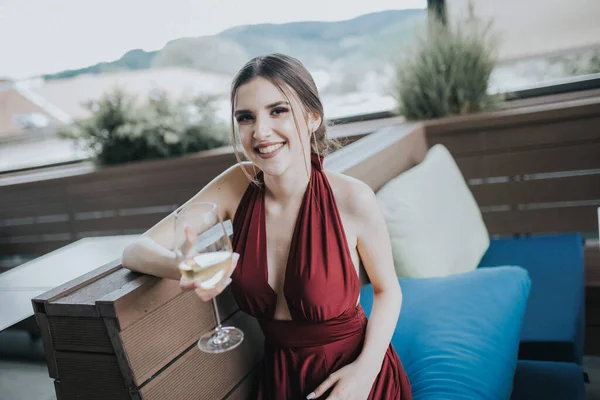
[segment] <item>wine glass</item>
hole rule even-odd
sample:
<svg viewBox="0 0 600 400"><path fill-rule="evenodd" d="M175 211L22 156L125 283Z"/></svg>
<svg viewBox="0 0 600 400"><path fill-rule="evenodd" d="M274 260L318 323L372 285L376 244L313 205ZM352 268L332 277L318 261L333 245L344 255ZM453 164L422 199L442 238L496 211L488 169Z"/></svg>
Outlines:
<svg viewBox="0 0 600 400"><path fill-rule="evenodd" d="M233 252L232 245L224 225L218 213L218 209L216 203L200 202L186 204L174 212L175 218L175 248L179 269L183 278L195 282L203 289L211 289L223 281L232 267L232 258ZM243 341L244 335L240 329L232 326L222 326L215 296L212 300L213 312L216 328L201 337L198 342L199 349L208 353L219 353L234 349Z"/></svg>

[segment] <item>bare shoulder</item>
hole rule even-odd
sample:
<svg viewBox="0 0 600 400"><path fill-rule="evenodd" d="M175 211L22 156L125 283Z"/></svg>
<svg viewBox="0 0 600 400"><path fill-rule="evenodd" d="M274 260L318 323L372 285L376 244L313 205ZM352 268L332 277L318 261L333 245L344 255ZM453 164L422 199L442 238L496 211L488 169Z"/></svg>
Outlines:
<svg viewBox="0 0 600 400"><path fill-rule="evenodd" d="M331 186L339 211L354 218L360 219L362 215L368 214L369 208L377 204L375 194L369 185L355 178L340 173L329 171L325 171Z"/></svg>
<svg viewBox="0 0 600 400"><path fill-rule="evenodd" d="M241 199L250 182L246 172L252 177L254 173L251 162L241 162L233 165L214 178L193 197L190 202L206 201L218 203L221 211L221 216L224 220L233 219L234 214Z"/></svg>
<svg viewBox="0 0 600 400"><path fill-rule="evenodd" d="M236 208L239 201L248 187L251 182L250 178L256 178L256 171L251 162L242 162L236 164L232 169L229 179L231 188L232 188L234 196Z"/></svg>
<svg viewBox="0 0 600 400"><path fill-rule="evenodd" d="M199 202L210 202L218 204L220 217L224 220L232 219L243 194L251 180L243 172L248 172L252 177L253 169L250 163L236 163L222 172L202 188L184 204L189 204ZM149 229L143 235L151 238L157 243L166 248L170 248L173 241L172 234L172 220L175 214L171 213Z"/></svg>
<svg viewBox="0 0 600 400"><path fill-rule="evenodd" d="M220 190L226 190L226 194L225 198L227 199L225 206L227 213L227 218L232 220L242 197L247 189L251 181L250 181L249 177L255 177L255 172L251 162L240 162L227 169L224 173L220 175L218 180L220 181L218 185Z"/></svg>

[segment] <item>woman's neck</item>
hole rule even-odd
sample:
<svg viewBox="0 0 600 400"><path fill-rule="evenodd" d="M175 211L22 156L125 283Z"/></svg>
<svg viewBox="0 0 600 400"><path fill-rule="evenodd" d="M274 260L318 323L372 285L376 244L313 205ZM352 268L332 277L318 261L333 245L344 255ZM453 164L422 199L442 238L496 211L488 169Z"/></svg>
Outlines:
<svg viewBox="0 0 600 400"><path fill-rule="evenodd" d="M312 166L309 158L307 162L308 172L304 165L300 168L292 167L279 176L274 176L264 175L265 190L266 195L276 202L280 204L294 203L301 200L303 197L310 180L310 173Z"/></svg>

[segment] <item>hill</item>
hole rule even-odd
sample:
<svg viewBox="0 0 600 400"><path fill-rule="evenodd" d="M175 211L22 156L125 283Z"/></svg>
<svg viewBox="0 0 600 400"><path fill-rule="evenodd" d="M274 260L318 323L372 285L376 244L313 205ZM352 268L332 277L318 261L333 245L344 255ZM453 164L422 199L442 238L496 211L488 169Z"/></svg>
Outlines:
<svg viewBox="0 0 600 400"><path fill-rule="evenodd" d="M426 9L412 9L410 10L392 10L363 15L350 20L335 22L299 22L280 24L264 24L240 26L228 29L216 35L191 38L182 38L171 41L158 51L148 52L138 49L132 50L116 61L99 63L85 68L64 71L54 74L44 75L45 79L58 79L72 77L82 74L99 74L114 71L143 69L166 66L185 66L203 70L231 74L240 68L249 58L262 54L277 52L288 54L299 59L311 70L322 69L334 74L342 74L350 79L370 71L377 70L390 61L390 57L394 56L400 46L410 42L418 26L422 26L426 19Z"/></svg>

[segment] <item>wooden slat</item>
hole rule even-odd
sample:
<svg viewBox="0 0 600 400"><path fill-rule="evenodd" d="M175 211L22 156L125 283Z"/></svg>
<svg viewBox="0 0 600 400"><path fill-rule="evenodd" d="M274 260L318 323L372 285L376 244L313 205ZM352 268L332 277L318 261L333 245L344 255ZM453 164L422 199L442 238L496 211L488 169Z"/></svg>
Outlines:
<svg viewBox="0 0 600 400"><path fill-rule="evenodd" d="M96 232L100 231L113 232L126 231L136 229L146 230L162 220L168 212L163 213L121 216L116 216L108 218L87 219L83 220L76 220L72 222L74 229L79 235L83 235L87 232Z"/></svg>
<svg viewBox="0 0 600 400"><path fill-rule="evenodd" d="M165 365L198 340L202 334L214 328L214 319L212 313L212 302L202 302L194 292L185 292L178 295L169 302L154 312L130 326L119 334L129 361L135 384L140 385L152 376ZM226 318L231 315L238 309L231 295L227 296L220 296L218 301L221 318ZM158 336L156 332L162 332Z"/></svg>
<svg viewBox="0 0 600 400"><path fill-rule="evenodd" d="M28 256L40 256L68 245L73 242L64 240L59 241L45 242L10 243L0 243L0 254L6 255L17 254Z"/></svg>
<svg viewBox="0 0 600 400"><path fill-rule="evenodd" d="M43 223L20 225L7 227L0 226L0 241L5 241L1 239L7 239L24 236L37 235L71 235L71 224L68 222L59 222L55 223ZM61 239L64 236L60 236Z"/></svg>
<svg viewBox="0 0 600 400"><path fill-rule="evenodd" d="M492 128L484 128L465 131L453 132L449 134L428 135L428 141L430 145L443 144L454 156L458 157L475 153L497 153L533 149L537 147L562 147L572 144L577 144L593 142L598 140L600 136L598 129L600 125L600 116L595 115L580 119L557 121L541 121L535 124L524 122L519 125L509 125L499 124Z"/></svg>
<svg viewBox="0 0 600 400"><path fill-rule="evenodd" d="M505 129L492 130L487 132L485 136L485 142L486 150L497 151L515 150L521 148L552 147L563 147L572 143L587 143L597 141L600 137L598 130L600 122L600 116L597 114L583 118L562 120L563 121L551 121L535 124L529 124L525 123L519 126L509 127Z"/></svg>
<svg viewBox="0 0 600 400"><path fill-rule="evenodd" d="M456 161L465 179L510 176L527 174L594 169L600 168L600 140L599 142L577 145L555 148L540 148L533 150L522 151L511 153L468 156L466 157L456 157Z"/></svg>
<svg viewBox="0 0 600 400"><path fill-rule="evenodd" d="M47 313L46 308L50 302L67 296L90 284L107 276L118 270L122 269L120 265L120 261L113 261L95 269L87 273L65 283L32 299L34 309ZM70 251L70 247L67 247L61 251ZM70 315L57 313L56 315Z"/></svg>
<svg viewBox="0 0 600 400"><path fill-rule="evenodd" d="M134 383L133 374L119 333L118 322L115 318L102 318L105 325L108 336L113 348L117 363L125 386L130 393L137 392L137 388Z"/></svg>
<svg viewBox="0 0 600 400"><path fill-rule="evenodd" d="M50 329L47 318L46 314L43 312L36 312L35 317L36 321L39 328L44 350L44 354L48 371L50 377L57 379L59 378L58 373L56 362L54 355L54 348L51 337L50 333Z"/></svg>
<svg viewBox="0 0 600 400"><path fill-rule="evenodd" d="M142 318L163 306L177 296L181 294L178 281L167 279L163 279L147 275L143 275L138 278L122 286L103 296L96 301L96 305L102 317L117 319L117 322L119 331L123 331L131 325Z"/></svg>
<svg viewBox="0 0 600 400"><path fill-rule="evenodd" d="M597 207L591 206L584 206L582 207L568 207L545 209L514 211L484 212L482 215L487 228L490 234L510 235L520 233L534 233L538 232L542 233L561 232L590 232L597 229L596 214Z"/></svg>
<svg viewBox="0 0 600 400"><path fill-rule="evenodd" d="M109 210L130 209L171 204L178 203L182 203L197 193L202 186L196 185L172 185L160 185L150 186L142 190L126 190L107 192L89 192L87 196L81 195L71 199L71 209L73 213L103 210ZM143 197L139 195L143 193Z"/></svg>
<svg viewBox="0 0 600 400"><path fill-rule="evenodd" d="M584 254L586 273L586 286L591 287L595 287L600 289L600 244L598 240L587 240L584 249ZM600 313L597 313L598 319L598 325L600 325ZM600 294L599 292L598 304L600 307Z"/></svg>
<svg viewBox="0 0 600 400"><path fill-rule="evenodd" d="M108 274L92 281L67 294L60 297L45 306L49 315L49 310L52 305L86 305L95 306L96 300L100 298L108 292L111 292L115 288L126 284L138 278L142 275L124 268L120 267Z"/></svg>
<svg viewBox="0 0 600 400"><path fill-rule="evenodd" d="M114 353L113 349L107 334L105 325L102 320L98 318L88 317L77 318L75 317L49 316L48 321L53 347L56 351L68 351L98 353Z"/></svg>
<svg viewBox="0 0 600 400"><path fill-rule="evenodd" d="M40 204L40 198L47 202L61 202L64 197L65 180L55 179L53 180L32 182L20 185L0 186L0 209L17 204L24 206Z"/></svg>
<svg viewBox="0 0 600 400"><path fill-rule="evenodd" d="M8 220L9 223L15 223L14 219L17 219L31 217L43 217L61 215L67 214L68 216L69 211L66 206L62 197L59 201L49 201L45 198L43 202L38 198L35 203L29 204L25 204L16 200L18 199L13 199L13 202L2 207L2 213L0 217L0 226L3 226L3 221Z"/></svg>
<svg viewBox="0 0 600 400"><path fill-rule="evenodd" d="M206 160L192 160L186 164L174 167L168 165L146 169L138 171L127 171L127 167L124 166L126 174L122 173L114 176L104 176L100 171L95 173L93 180L85 180L80 177L73 178L66 193L71 196L86 196L90 193L117 192L131 190L144 190L148 187L156 186L158 182L176 185L184 184L194 186L203 185L234 164L235 159L232 157L226 162L220 162L211 158ZM194 174L189 172L195 171L202 172Z"/></svg>
<svg viewBox="0 0 600 400"><path fill-rule="evenodd" d="M496 129L501 126L535 125L541 123L558 123L565 120L578 120L600 115L600 98L595 97L586 99L580 99L551 104L545 104L515 109L499 110L454 117L442 118L425 122L428 137L453 133L471 131Z"/></svg>
<svg viewBox="0 0 600 400"><path fill-rule="evenodd" d="M539 96L521 99L517 99L505 102L500 105L503 109L508 109L524 107L547 104L553 104L580 99L600 97L600 89L589 89L587 90L581 90L573 92L569 92Z"/></svg>
<svg viewBox="0 0 600 400"><path fill-rule="evenodd" d="M144 400L162 400L167 398L173 400L203 398L201 399L222 399L236 386L240 378L247 375L257 362L262 354L262 335L255 319L242 312L238 312L231 320L231 324L243 330L245 334L245 339L240 346L233 350L219 354L210 354L202 352L195 345L180 358L170 365L157 377L141 388L141 393Z"/></svg>
<svg viewBox="0 0 600 400"><path fill-rule="evenodd" d="M104 400L108 399L123 400L129 400L130 398L128 391L122 380L115 355L103 354L91 354L68 352L56 352L56 359L59 370L63 371L61 379L58 384L59 386L60 399L68 400L83 399Z"/></svg>
<svg viewBox="0 0 600 400"><path fill-rule="evenodd" d="M528 180L517 182L496 183L471 185L470 189L479 205L486 206L509 204L547 203L573 201L600 200L600 173L593 175L574 176L546 179Z"/></svg>
<svg viewBox="0 0 600 400"><path fill-rule="evenodd" d="M143 189L145 185L154 183L160 180L177 180L181 178L188 180L199 180L212 179L204 177L217 175L236 162L235 157L230 153L218 156L213 156L198 153L198 155L157 161L149 161L117 166L106 167L93 173L94 179L90 180L87 175L78 175L69 178L70 182L69 193L75 195L79 193L94 192L105 190L120 190L135 187ZM192 170L201 173L191 174Z"/></svg>

